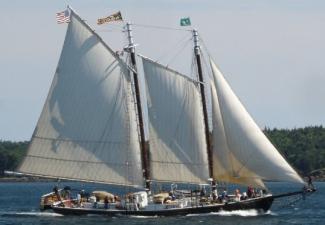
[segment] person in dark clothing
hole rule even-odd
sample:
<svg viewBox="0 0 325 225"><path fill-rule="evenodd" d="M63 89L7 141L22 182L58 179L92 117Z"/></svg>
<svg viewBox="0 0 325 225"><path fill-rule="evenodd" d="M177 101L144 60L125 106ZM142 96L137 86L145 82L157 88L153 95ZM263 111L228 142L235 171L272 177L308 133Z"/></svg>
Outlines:
<svg viewBox="0 0 325 225"><path fill-rule="evenodd" d="M104 208L107 209L109 208L109 200L108 196L105 196L104 201Z"/></svg>
<svg viewBox="0 0 325 225"><path fill-rule="evenodd" d="M314 190L314 185L313 185L311 176L308 176L307 180L308 178L308 188L312 190Z"/></svg>
<svg viewBox="0 0 325 225"><path fill-rule="evenodd" d="M247 194L248 198L252 198L253 196L253 191L254 191L252 187L250 186L248 186L247 190Z"/></svg>

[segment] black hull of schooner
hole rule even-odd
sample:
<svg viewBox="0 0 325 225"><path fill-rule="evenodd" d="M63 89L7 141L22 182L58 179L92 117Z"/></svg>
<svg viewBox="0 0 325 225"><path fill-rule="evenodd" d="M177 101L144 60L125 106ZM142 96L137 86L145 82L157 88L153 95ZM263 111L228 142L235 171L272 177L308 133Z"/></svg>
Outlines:
<svg viewBox="0 0 325 225"><path fill-rule="evenodd" d="M269 210L273 202L274 198L270 194L270 196L261 197L252 199L245 200L238 202L232 202L220 204L203 205L199 205L190 207L178 208L163 208L159 210L150 210L146 209L140 210L112 209L79 208L66 207L56 206L51 207L55 213L66 215L87 215L94 214L108 216L121 216L125 215L138 216L182 216L190 214L199 214L212 213L222 211L250 210L256 210L263 213Z"/></svg>

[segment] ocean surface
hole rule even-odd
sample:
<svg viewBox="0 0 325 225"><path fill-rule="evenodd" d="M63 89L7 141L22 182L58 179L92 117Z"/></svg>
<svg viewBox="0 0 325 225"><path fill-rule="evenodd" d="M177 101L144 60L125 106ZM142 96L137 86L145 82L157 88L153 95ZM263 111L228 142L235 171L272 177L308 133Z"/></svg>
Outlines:
<svg viewBox="0 0 325 225"><path fill-rule="evenodd" d="M44 224L44 225L57 224L91 225L98 224L116 224L121 225L126 224L130 225L153 224L159 225L198 224L211 224L216 225L220 224L224 225L231 224L255 225L292 224L313 224L321 225L325 224L325 183L314 183L318 191L304 200L299 196L281 199L275 201L270 211L263 214L258 213L253 210L245 211L225 212L213 213L201 215L194 215L171 217L116 217L112 218L101 216L64 216L47 211L43 212L39 211L39 201L42 194L50 192L57 183L53 182L28 182L16 183L0 183L0 224L31 224L35 225ZM300 187L285 183L266 183L273 194L284 192L296 191ZM65 182L60 184L62 186L68 186L78 189L84 189L89 191L96 190L107 190L108 187L103 185L72 183ZM130 190L120 190L123 188L109 187L111 192L122 192Z"/></svg>

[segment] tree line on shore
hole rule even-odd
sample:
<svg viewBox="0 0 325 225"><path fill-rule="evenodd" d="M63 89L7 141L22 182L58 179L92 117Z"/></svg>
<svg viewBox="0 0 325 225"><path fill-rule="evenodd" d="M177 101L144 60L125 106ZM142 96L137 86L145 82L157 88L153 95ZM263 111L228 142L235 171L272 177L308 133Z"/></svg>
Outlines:
<svg viewBox="0 0 325 225"><path fill-rule="evenodd" d="M23 158L26 153L29 142L27 141L16 142L8 141L1 141L0 139L0 176L3 175L4 171L7 170L13 171L19 164Z"/></svg>
<svg viewBox="0 0 325 225"><path fill-rule="evenodd" d="M303 176L308 175L314 171L325 168L325 129L321 126L308 126L310 127L289 129L265 128L264 132L269 139L296 170ZM0 141L0 177L5 170L15 170L23 158L26 153L29 142L25 141L20 142L4 141Z"/></svg>

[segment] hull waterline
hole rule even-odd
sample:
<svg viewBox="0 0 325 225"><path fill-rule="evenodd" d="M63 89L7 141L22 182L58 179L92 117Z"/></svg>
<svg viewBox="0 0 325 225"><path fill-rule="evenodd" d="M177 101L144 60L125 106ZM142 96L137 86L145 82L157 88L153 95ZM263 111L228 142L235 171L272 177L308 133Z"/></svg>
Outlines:
<svg viewBox="0 0 325 225"><path fill-rule="evenodd" d="M53 206L52 208L54 212L65 215L83 215L94 214L108 216L132 215L139 216L172 216L194 214L201 214L214 212L225 211L245 210L249 210L254 209L261 212L265 212L270 209L274 199L273 196L266 196L268 197L263 197L246 200L238 202L232 202L223 204L201 205L191 207L162 209L158 210L145 210L147 209L140 210L107 209L85 208L74 208L57 206Z"/></svg>

